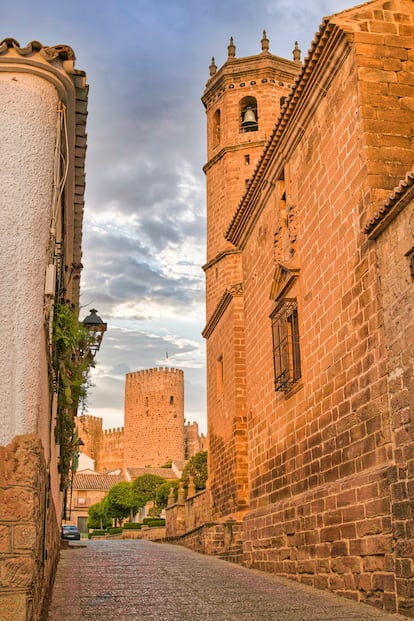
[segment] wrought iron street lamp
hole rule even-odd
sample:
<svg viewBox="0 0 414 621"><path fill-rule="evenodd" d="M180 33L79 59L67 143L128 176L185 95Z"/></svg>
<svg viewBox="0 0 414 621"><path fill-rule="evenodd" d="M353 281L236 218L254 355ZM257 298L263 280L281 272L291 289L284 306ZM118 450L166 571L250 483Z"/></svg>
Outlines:
<svg viewBox="0 0 414 621"><path fill-rule="evenodd" d="M91 338L91 342L89 346L89 351L94 358L96 354L99 351L102 340L104 334L107 329L107 323L103 322L99 315L97 315L97 309L91 309L89 315L84 319L82 323L86 328Z"/></svg>

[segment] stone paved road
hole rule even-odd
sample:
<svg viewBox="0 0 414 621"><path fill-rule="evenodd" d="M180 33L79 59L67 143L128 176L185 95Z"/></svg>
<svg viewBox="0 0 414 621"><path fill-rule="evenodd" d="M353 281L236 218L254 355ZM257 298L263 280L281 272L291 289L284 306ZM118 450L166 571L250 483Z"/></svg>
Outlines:
<svg viewBox="0 0 414 621"><path fill-rule="evenodd" d="M73 544L70 549L62 550L49 613L48 621L125 621L129 620L148 621L367 621L373 620L408 621L404 616L388 614L363 604L359 604L337 596L229 563L215 558L198 554L182 547L139 540L108 540L104 541L88 541L83 548Z"/></svg>

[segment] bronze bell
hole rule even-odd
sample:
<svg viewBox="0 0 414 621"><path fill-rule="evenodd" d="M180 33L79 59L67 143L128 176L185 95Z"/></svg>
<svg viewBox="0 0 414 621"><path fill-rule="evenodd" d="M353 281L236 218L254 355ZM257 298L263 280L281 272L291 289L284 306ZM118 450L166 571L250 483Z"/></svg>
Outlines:
<svg viewBox="0 0 414 621"><path fill-rule="evenodd" d="M257 127L257 120L256 116L255 111L252 107L249 106L244 110L243 115L243 120L241 125L242 129L249 130L258 128Z"/></svg>

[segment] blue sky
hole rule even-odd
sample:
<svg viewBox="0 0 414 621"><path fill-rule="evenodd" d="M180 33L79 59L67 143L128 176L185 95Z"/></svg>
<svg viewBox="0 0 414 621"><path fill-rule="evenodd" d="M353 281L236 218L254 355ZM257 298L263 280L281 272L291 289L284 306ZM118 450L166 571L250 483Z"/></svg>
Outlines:
<svg viewBox="0 0 414 621"><path fill-rule="evenodd" d="M67 44L73 48L77 57L76 68L85 70L90 88L88 124L87 179L84 230L81 318L94 306L109 326L98 357L88 406L89 414L103 417L105 428L123 426L124 377L127 372L159 366L171 366L183 369L185 380L185 418L198 421L202 431L206 431L205 346L201 333L205 323L203 264L205 260L205 181L202 169L206 158L204 110L200 99L209 75L208 67L214 55L218 68L226 61L229 38L233 35L238 58L259 53L263 28L267 31L271 53L291 59L294 43L297 39L304 59L323 17L354 6L349 0L129 0L73 0L65 4L42 0L16 0L12 3L3 1L0 38L13 37L23 46L35 39L46 45Z"/></svg>

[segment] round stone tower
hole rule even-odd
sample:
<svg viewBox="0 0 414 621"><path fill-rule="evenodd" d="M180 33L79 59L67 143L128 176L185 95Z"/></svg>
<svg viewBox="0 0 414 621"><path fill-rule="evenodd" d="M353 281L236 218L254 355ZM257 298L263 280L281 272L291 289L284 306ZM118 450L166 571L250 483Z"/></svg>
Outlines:
<svg viewBox="0 0 414 621"><path fill-rule="evenodd" d="M124 457L124 468L152 466L157 467L164 465L169 460L184 460L184 375L182 370L170 368L155 368L130 373L126 375L125 396Z"/></svg>

